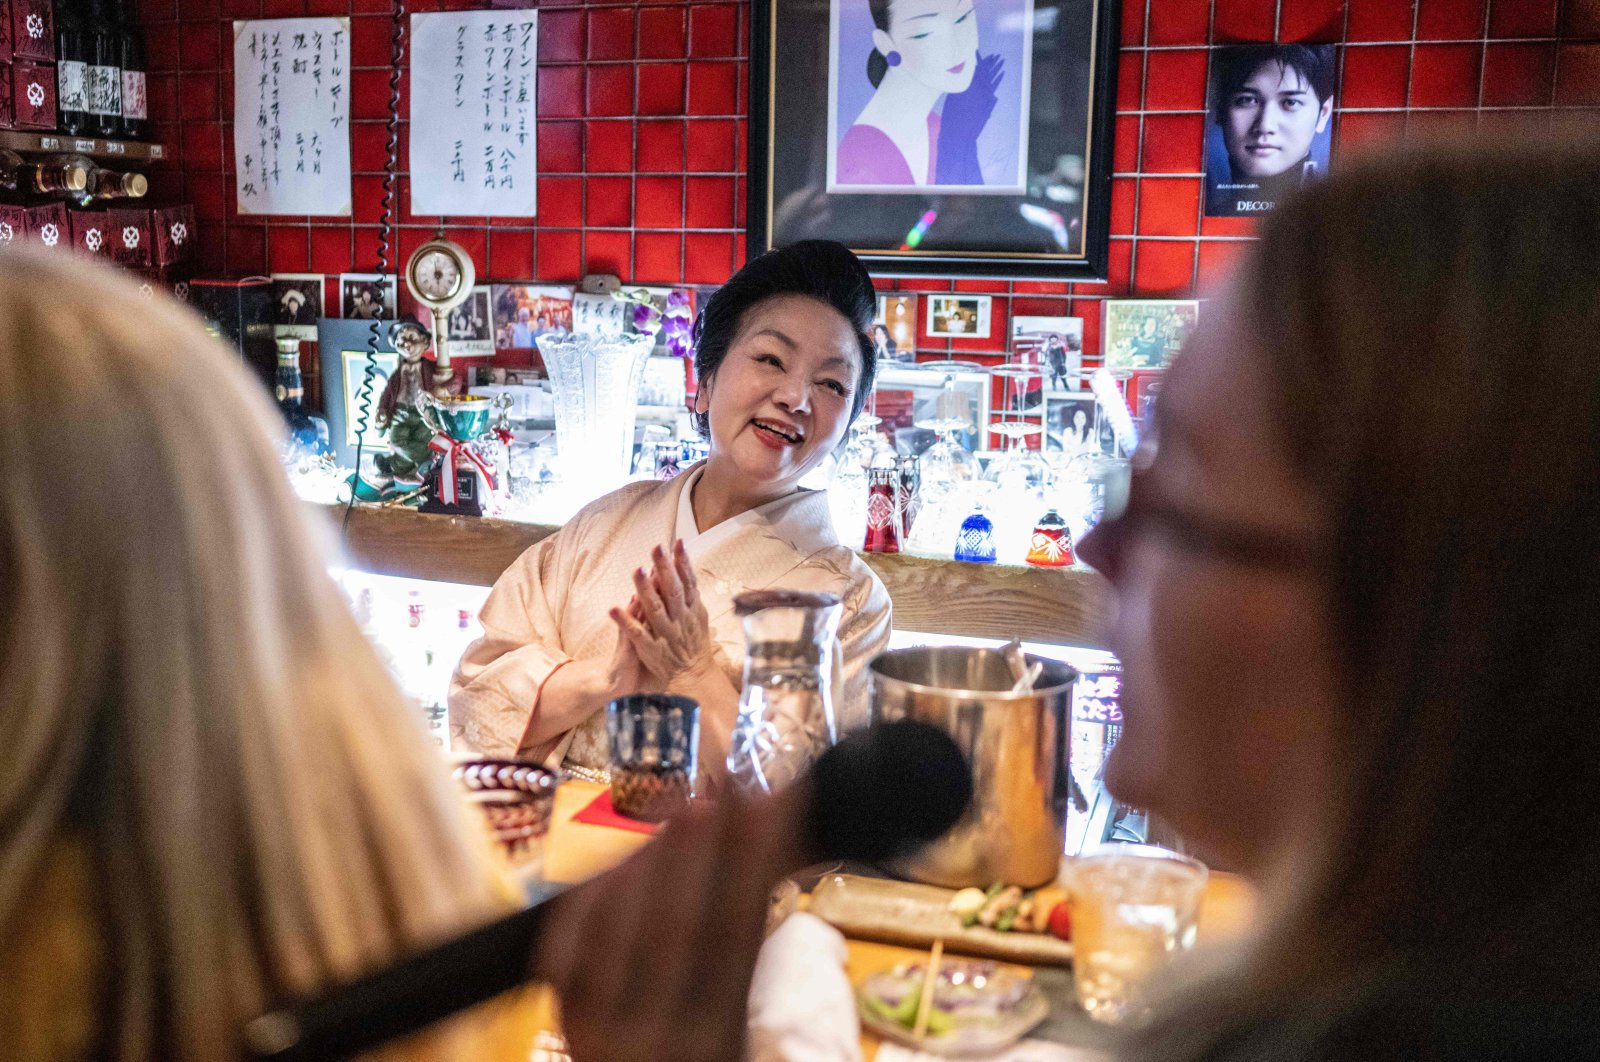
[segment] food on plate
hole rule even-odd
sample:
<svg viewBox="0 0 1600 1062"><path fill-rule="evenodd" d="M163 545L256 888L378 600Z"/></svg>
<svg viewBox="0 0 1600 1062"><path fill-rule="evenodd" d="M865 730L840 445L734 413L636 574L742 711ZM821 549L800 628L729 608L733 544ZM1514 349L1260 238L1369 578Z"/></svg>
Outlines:
<svg viewBox="0 0 1600 1062"><path fill-rule="evenodd" d="M944 958L933 981L927 1031L928 1039L989 1037L1015 1038L1042 1019L1049 1008L1029 977L990 961ZM857 993L863 1017L894 1026L901 1033L914 1029L922 998L926 966L921 962L898 965L865 978Z"/></svg>
<svg viewBox="0 0 1600 1062"><path fill-rule="evenodd" d="M948 909L962 919L964 925L971 925L990 897L982 890L970 887L959 891L952 897Z"/></svg>
<svg viewBox="0 0 1600 1062"><path fill-rule="evenodd" d="M1065 901L1055 905L1048 916L1048 931L1062 940L1071 940L1071 919L1069 906Z"/></svg>
<svg viewBox="0 0 1600 1062"><path fill-rule="evenodd" d="M1009 913L1013 916L1006 919L1007 923L1005 928L1009 929L1015 910L1023 895L1023 890L1016 886L995 885L992 889L992 895L985 907L979 912L977 919L978 924L988 927L997 927L1002 917Z"/></svg>
<svg viewBox="0 0 1600 1062"><path fill-rule="evenodd" d="M1003 932L1029 932L1042 934L1051 931L1050 920L1055 909L1063 905L1067 898L1067 890L1055 884L1046 885L1030 893L1017 886L995 883L986 891L970 888L963 889L954 894L949 903L949 910L960 918L963 927L981 926Z"/></svg>

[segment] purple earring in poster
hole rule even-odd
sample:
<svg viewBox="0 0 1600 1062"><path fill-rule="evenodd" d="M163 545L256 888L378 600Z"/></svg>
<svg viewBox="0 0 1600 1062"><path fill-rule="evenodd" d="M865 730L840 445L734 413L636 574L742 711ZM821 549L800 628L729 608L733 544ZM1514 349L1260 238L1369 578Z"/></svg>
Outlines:
<svg viewBox="0 0 1600 1062"><path fill-rule="evenodd" d="M1212 53L1206 134L1206 216L1247 216L1270 211L1281 198L1304 183L1325 175L1328 170L1336 71L1334 45L1256 44L1218 47Z"/></svg>
<svg viewBox="0 0 1600 1062"><path fill-rule="evenodd" d="M919 193L931 186L971 194L1020 194L1026 185L1034 0L830 0L830 46L828 192Z"/></svg>

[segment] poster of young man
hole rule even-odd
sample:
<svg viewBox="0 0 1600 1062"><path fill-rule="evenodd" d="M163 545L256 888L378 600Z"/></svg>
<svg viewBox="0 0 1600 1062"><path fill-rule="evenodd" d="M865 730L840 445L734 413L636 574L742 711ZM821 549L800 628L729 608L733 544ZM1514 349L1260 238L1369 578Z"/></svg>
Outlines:
<svg viewBox="0 0 1600 1062"><path fill-rule="evenodd" d="M1218 47L1212 51L1205 147L1206 216L1247 216L1265 213L1293 189L1328 172L1336 72L1334 45L1250 44Z"/></svg>

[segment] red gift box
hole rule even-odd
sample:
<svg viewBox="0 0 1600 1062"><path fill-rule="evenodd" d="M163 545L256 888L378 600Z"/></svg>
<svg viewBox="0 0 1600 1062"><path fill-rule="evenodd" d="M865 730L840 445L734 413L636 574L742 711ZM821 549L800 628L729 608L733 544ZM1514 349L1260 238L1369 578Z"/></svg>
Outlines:
<svg viewBox="0 0 1600 1062"><path fill-rule="evenodd" d="M14 126L18 128L53 130L57 129L57 90L55 66L18 59L12 65Z"/></svg>
<svg viewBox="0 0 1600 1062"><path fill-rule="evenodd" d="M14 127L13 93L12 76L9 63L0 60L0 129L9 129Z"/></svg>
<svg viewBox="0 0 1600 1062"><path fill-rule="evenodd" d="M13 49L11 15L12 0L0 0L0 62L9 61L13 56Z"/></svg>
<svg viewBox="0 0 1600 1062"><path fill-rule="evenodd" d="M28 222L28 213L25 207L0 204L0 248L26 240Z"/></svg>
<svg viewBox="0 0 1600 1062"><path fill-rule="evenodd" d="M27 208L27 237L29 241L43 246L69 249L71 242L71 233L66 206L61 203L48 203Z"/></svg>
<svg viewBox="0 0 1600 1062"><path fill-rule="evenodd" d="M142 270L141 292L152 299L158 294L164 294L185 303L189 302L189 273L187 267Z"/></svg>
<svg viewBox="0 0 1600 1062"><path fill-rule="evenodd" d="M150 267L154 261L154 243L151 227L151 212L146 210L122 208L105 210L104 215L110 257L120 265L136 268Z"/></svg>
<svg viewBox="0 0 1600 1062"><path fill-rule="evenodd" d="M190 203L178 206L151 210L151 227L153 231L155 256L152 264L163 267L192 260L194 256L194 245L196 237L196 226L194 208Z"/></svg>
<svg viewBox="0 0 1600 1062"><path fill-rule="evenodd" d="M8 0L11 11L12 54L19 59L31 59L53 62L56 56L52 6L50 0Z"/></svg>
<svg viewBox="0 0 1600 1062"><path fill-rule="evenodd" d="M107 211L81 211L69 211L72 242L73 249L79 253L107 260L112 258L110 227Z"/></svg>

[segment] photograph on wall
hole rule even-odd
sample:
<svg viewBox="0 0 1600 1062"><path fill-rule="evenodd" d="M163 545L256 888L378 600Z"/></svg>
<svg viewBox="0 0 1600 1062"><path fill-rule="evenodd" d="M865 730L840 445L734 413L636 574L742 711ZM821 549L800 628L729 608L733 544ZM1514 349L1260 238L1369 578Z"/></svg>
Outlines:
<svg viewBox="0 0 1600 1062"><path fill-rule="evenodd" d="M965 338L988 338L990 331L991 297L974 295L929 295L928 300L927 334L932 337Z"/></svg>
<svg viewBox="0 0 1600 1062"><path fill-rule="evenodd" d="M749 257L811 237L845 242L879 275L974 275L988 277L1105 277L1109 245L1111 141L1116 91L1116 0L815 0L755 0L751 6Z"/></svg>
<svg viewBox="0 0 1600 1062"><path fill-rule="evenodd" d="M877 313L871 333L879 364L895 361L913 362L915 358L917 296L913 294L884 294L877 297Z"/></svg>
<svg viewBox="0 0 1600 1062"><path fill-rule="evenodd" d="M1077 390L1082 382L1076 375L1082 368L1083 319L1070 317L1018 316L1011 320L1011 356L1013 361L1039 367L1045 392Z"/></svg>
<svg viewBox="0 0 1600 1062"><path fill-rule="evenodd" d="M1096 402L1093 395L1087 391L1052 394L1045 395L1045 432L1044 447L1048 450L1062 451L1068 454L1095 451L1098 447Z"/></svg>
<svg viewBox="0 0 1600 1062"><path fill-rule="evenodd" d="M971 194L1021 194L1026 183L1031 99L1033 0L924 0L920 3L887 3L880 0L830 0L828 191L911 195L929 187Z"/></svg>
<svg viewBox="0 0 1600 1062"><path fill-rule="evenodd" d="M491 357L495 350L492 317L491 288L485 284L474 288L466 300L447 313L447 330L449 350L452 357ZM415 320L431 331L433 327L431 311L416 301L407 287L400 294L400 317Z"/></svg>
<svg viewBox="0 0 1600 1062"><path fill-rule="evenodd" d="M1199 304L1197 300L1108 300L1105 304L1102 334L1103 363L1111 369L1131 370L1164 368L1179 351L1197 322Z"/></svg>
<svg viewBox="0 0 1600 1062"><path fill-rule="evenodd" d="M532 349L541 335L573 331L573 289L569 287L519 284L493 284L492 294L495 346L499 349Z"/></svg>
<svg viewBox="0 0 1600 1062"><path fill-rule="evenodd" d="M1142 432L1152 423L1154 408L1162 386L1164 370L1134 370L1130 375L1124 386L1126 404Z"/></svg>
<svg viewBox="0 0 1600 1062"><path fill-rule="evenodd" d="M315 340L317 336L317 321L323 314L323 274L284 273L271 275L275 338L291 337L306 340Z"/></svg>
<svg viewBox="0 0 1600 1062"><path fill-rule="evenodd" d="M340 275L340 317L347 320L395 320L397 306L395 280L393 276L374 274L347 274Z"/></svg>
<svg viewBox="0 0 1600 1062"><path fill-rule="evenodd" d="M1250 44L1215 47L1212 51L1205 139L1205 215L1223 217L1256 215L1270 211L1283 196L1328 173L1337 64L1333 44Z"/></svg>

